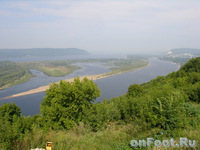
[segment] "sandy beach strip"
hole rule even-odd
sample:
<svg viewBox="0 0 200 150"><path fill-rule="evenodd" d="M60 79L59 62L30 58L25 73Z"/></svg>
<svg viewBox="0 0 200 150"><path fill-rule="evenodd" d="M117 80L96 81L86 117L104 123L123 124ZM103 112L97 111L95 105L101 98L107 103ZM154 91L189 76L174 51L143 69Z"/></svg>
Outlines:
<svg viewBox="0 0 200 150"><path fill-rule="evenodd" d="M80 80L83 80L85 77L90 80L96 80L104 78L115 75L123 73L132 71L147 67L149 66L149 62L147 65L142 67L127 71L115 73L111 73L113 72L98 74L94 75L80 76L79 77ZM27 91L16 94L6 97L0 98L0 100L2 100L18 97L28 95L35 94L41 92L45 92L48 88L49 90L49 85L45 85L47 86L43 86ZM73 78L67 79L64 81L73 82L75 77Z"/></svg>
<svg viewBox="0 0 200 150"><path fill-rule="evenodd" d="M45 90L49 89L49 85L45 85L47 86L42 86L31 90L16 94L6 97L0 98L0 100L2 100L18 97L28 95L37 93L47 91ZM82 76L78 77L81 79L79 80L83 80L85 77L90 80L95 80L100 79L110 76L112 76L106 73L102 73L104 74L90 75L86 76ZM71 79L67 79L64 81L73 82L74 80L74 78L69 78Z"/></svg>

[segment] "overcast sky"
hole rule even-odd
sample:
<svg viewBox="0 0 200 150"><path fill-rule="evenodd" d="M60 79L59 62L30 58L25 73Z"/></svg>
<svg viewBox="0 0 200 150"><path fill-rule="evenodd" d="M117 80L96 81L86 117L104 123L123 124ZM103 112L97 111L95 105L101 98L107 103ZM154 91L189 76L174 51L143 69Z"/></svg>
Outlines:
<svg viewBox="0 0 200 150"><path fill-rule="evenodd" d="M0 0L0 48L78 48L87 50L93 53L101 52L120 53L136 53L143 52L147 53L154 52L163 52L175 48L200 48L200 0L62 0L28 0L24 1L16 0Z"/></svg>

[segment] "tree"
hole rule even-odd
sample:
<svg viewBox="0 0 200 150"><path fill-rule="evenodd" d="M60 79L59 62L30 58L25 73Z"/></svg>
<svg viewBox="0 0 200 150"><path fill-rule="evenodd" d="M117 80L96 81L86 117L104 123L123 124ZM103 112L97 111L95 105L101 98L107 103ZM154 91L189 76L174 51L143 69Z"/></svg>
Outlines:
<svg viewBox="0 0 200 150"><path fill-rule="evenodd" d="M5 103L1 106L0 107L0 144L0 149L11 149L12 145L11 143L18 138L19 138L22 131L22 127L21 114L20 108L14 103Z"/></svg>
<svg viewBox="0 0 200 150"><path fill-rule="evenodd" d="M187 72L200 72L200 57L196 57L198 58L193 58L188 61L184 66L182 66L180 70L183 70Z"/></svg>
<svg viewBox="0 0 200 150"><path fill-rule="evenodd" d="M85 78L81 81L79 78L75 78L73 83L67 82L62 80L58 83L53 83L51 84L49 89L46 91L46 95L41 103L41 113L43 120L48 123L44 123L48 126L46 127L59 128L64 128L68 129L72 127L74 124L80 122L84 114L84 109L88 109L90 108L92 104L91 102L95 101L96 98L100 96L100 91L97 86L92 80L87 80L89 79Z"/></svg>
<svg viewBox="0 0 200 150"><path fill-rule="evenodd" d="M143 93L143 89L140 85L136 84L131 85L128 89L127 96L135 97L141 95Z"/></svg>
<svg viewBox="0 0 200 150"><path fill-rule="evenodd" d="M0 118L8 121L13 122L13 117L15 116L20 117L21 114L20 107L19 107L14 103L9 104L11 103L3 103L2 107L1 105L0 108Z"/></svg>

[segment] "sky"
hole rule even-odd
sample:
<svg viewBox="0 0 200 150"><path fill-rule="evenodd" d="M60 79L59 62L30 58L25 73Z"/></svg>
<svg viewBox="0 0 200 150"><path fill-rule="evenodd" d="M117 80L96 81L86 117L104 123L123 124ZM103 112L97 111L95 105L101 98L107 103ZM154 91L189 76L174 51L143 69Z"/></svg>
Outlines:
<svg viewBox="0 0 200 150"><path fill-rule="evenodd" d="M14 48L78 48L86 50L92 53L118 54L122 53L133 54L144 53L165 52L174 48L200 48L200 0L8 0L0 0L0 49L7 48L9 49Z"/></svg>

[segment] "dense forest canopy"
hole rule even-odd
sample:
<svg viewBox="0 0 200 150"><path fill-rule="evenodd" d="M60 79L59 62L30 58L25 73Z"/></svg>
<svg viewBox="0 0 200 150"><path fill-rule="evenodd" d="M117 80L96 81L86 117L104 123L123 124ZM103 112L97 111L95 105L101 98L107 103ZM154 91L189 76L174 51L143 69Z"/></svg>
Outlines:
<svg viewBox="0 0 200 150"><path fill-rule="evenodd" d="M139 140L149 137L161 140L174 138L176 142L180 137L185 137L194 140L198 143L200 142L200 66L200 57L192 59L182 67L179 71L170 73L166 76L159 76L149 82L140 85L134 84L127 89L127 94L107 100L106 99L101 103L92 103L96 97L100 96L100 91L93 81L85 79L81 82L78 78L72 83L61 81L57 84L53 83L47 92L41 104L41 113L30 117L25 117L19 112L20 108L14 104L5 104L0 107L0 149L28 149L39 146L44 147L46 141L52 141L56 149L130 149L130 142L133 138Z"/></svg>

